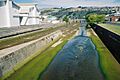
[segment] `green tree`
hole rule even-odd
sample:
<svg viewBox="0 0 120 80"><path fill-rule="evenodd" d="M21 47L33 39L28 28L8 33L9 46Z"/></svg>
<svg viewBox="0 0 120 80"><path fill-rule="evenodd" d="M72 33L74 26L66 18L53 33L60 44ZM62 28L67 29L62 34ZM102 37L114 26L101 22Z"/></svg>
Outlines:
<svg viewBox="0 0 120 80"><path fill-rule="evenodd" d="M96 23L97 21L97 23L101 23L105 22L105 15L97 15Z"/></svg>
<svg viewBox="0 0 120 80"><path fill-rule="evenodd" d="M101 14L88 14L86 17L87 22L91 24L92 23L101 23L105 22L105 15Z"/></svg>
<svg viewBox="0 0 120 80"><path fill-rule="evenodd" d="M86 19L88 23L92 23L96 22L96 17L97 19L96 15L97 16L96 14L90 14L88 15L87 15Z"/></svg>
<svg viewBox="0 0 120 80"><path fill-rule="evenodd" d="M63 19L63 22L64 20L67 24L69 21L69 19L66 15Z"/></svg>

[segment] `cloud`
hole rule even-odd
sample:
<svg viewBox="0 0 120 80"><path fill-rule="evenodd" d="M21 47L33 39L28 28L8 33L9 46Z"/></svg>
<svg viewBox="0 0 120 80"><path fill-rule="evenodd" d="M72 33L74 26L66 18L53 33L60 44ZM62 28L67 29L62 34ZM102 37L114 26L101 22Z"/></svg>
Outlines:
<svg viewBox="0 0 120 80"><path fill-rule="evenodd" d="M120 0L114 0L115 3L120 3Z"/></svg>
<svg viewBox="0 0 120 80"><path fill-rule="evenodd" d="M46 7L66 7L79 6L107 6L120 5L120 0L33 0L33 1L38 3L40 7L43 7L41 8Z"/></svg>

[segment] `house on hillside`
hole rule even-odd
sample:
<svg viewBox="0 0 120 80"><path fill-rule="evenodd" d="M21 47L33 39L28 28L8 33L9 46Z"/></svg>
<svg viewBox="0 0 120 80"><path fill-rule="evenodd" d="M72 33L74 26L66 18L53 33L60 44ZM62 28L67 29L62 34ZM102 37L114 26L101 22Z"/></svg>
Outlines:
<svg viewBox="0 0 120 80"><path fill-rule="evenodd" d="M39 16L40 12L38 8L37 9L37 4L35 3L22 3L18 5L21 7L19 12L20 14L20 25L36 25L40 23L40 17Z"/></svg>
<svg viewBox="0 0 120 80"><path fill-rule="evenodd" d="M80 26L82 27L86 27L87 26L87 22L86 19L80 19Z"/></svg>
<svg viewBox="0 0 120 80"><path fill-rule="evenodd" d="M118 12L116 13L115 13L112 15L110 15L110 21L112 22L116 22L120 21L120 13Z"/></svg>
<svg viewBox="0 0 120 80"><path fill-rule="evenodd" d="M9 27L16 26L20 26L19 21L20 23L19 18L19 10L20 8L14 1L10 0L0 0L0 28L3 27Z"/></svg>
<svg viewBox="0 0 120 80"><path fill-rule="evenodd" d="M60 23L60 20L57 19L57 17L50 15L42 15L41 18L43 18L42 22L51 23L55 24Z"/></svg>
<svg viewBox="0 0 120 80"><path fill-rule="evenodd" d="M106 21L111 22L120 22L120 13L116 13L112 14L106 15L106 19L105 17Z"/></svg>

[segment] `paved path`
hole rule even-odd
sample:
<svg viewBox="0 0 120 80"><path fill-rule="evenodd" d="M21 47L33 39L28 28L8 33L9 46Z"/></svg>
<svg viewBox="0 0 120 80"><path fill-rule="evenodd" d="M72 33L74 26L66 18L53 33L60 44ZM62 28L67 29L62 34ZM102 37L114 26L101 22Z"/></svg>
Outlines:
<svg viewBox="0 0 120 80"><path fill-rule="evenodd" d="M54 34L59 31L55 31L55 32L49 34L45 36L41 37L38 39L28 42L24 43L14 46L0 50L0 58L9 54L11 54L11 53L21 49L22 48L23 48L31 44L36 43L36 42L41 40L41 39L45 38L50 35Z"/></svg>
<svg viewBox="0 0 120 80"><path fill-rule="evenodd" d="M23 33L33 31L44 29L42 28L56 27L56 26L64 24L64 23L55 24L49 23L46 23L38 25L24 26L16 27L12 27L6 28L8 27L0 28L0 39L1 39L5 37L11 36L15 36L19 34L23 34L21 33L25 34Z"/></svg>

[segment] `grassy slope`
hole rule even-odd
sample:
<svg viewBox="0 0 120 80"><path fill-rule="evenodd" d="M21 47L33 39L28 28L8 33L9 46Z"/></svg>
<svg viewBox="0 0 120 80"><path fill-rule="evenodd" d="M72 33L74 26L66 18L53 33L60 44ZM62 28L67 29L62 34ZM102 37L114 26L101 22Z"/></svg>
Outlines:
<svg viewBox="0 0 120 80"><path fill-rule="evenodd" d="M23 67L16 72L10 77L6 80L37 80L38 76L39 78L40 73L42 73L46 68L55 56L57 53L63 46L66 42L65 40L64 42L54 48L51 48L51 47L38 56L28 63ZM37 53L39 53L38 51Z"/></svg>
<svg viewBox="0 0 120 80"><path fill-rule="evenodd" d="M0 49L6 48L9 47L23 43L31 41L39 38L40 37L44 36L56 30L52 28L50 28L42 31L41 30L31 33L24 35L14 37L2 40L0 40Z"/></svg>
<svg viewBox="0 0 120 80"><path fill-rule="evenodd" d="M104 28L105 28L115 33L120 35L120 26L109 24L98 24L101 26Z"/></svg>
<svg viewBox="0 0 120 80"><path fill-rule="evenodd" d="M28 33L24 35L21 35L13 37L6 39L0 40L0 50L6 48L20 44L34 40L46 35L51 33L57 30L59 30L63 29L63 30L67 29L65 24L61 25L56 26L58 27L53 28L49 28L42 31L41 30L33 32L34 33ZM73 23L69 24L70 29L72 26L73 28L76 27L76 26L73 27L74 23L75 24L79 25L79 23L71 22Z"/></svg>
<svg viewBox="0 0 120 80"><path fill-rule="evenodd" d="M73 30L71 34L67 34L67 36L63 38L63 42L59 45L54 48L51 48L51 47L46 50L42 53L36 57L28 63L26 64L21 68L15 72L12 76L8 77L9 78L5 80L37 80L45 69L47 68L50 63L56 55L62 48L68 40L69 39L75 34L75 30L74 32ZM37 54L41 53L39 52L35 53Z"/></svg>
<svg viewBox="0 0 120 80"><path fill-rule="evenodd" d="M91 30L89 32L92 34L90 36L92 40L96 46L97 49L99 53L100 61L101 68L105 76L106 80L120 80L120 65L115 59L109 51L105 46L100 39L93 34Z"/></svg>

